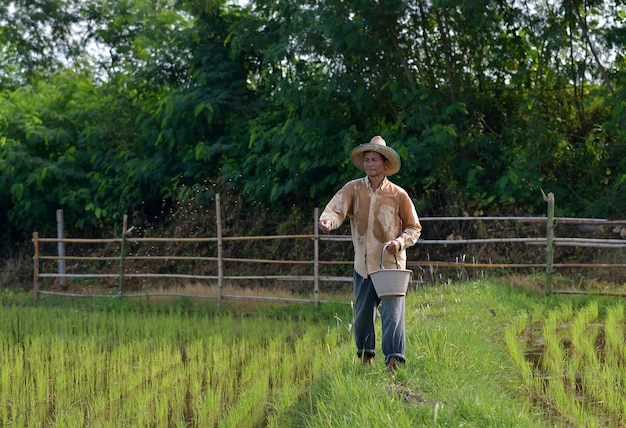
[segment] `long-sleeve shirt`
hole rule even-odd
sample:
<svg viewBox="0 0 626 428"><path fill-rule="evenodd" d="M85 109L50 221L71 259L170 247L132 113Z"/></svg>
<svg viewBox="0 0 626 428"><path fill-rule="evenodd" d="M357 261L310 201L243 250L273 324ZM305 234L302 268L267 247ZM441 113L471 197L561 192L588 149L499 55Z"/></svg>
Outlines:
<svg viewBox="0 0 626 428"><path fill-rule="evenodd" d="M337 229L348 216L350 220L352 238L354 249L354 270L366 279L370 273L380 269L381 254L385 243L395 239L400 242L401 248L396 255L399 269L406 269L406 249L416 243L420 236L422 228L414 204L404 189L385 178L377 189L373 189L368 177L349 181L334 195L320 216L320 220L330 220L332 229ZM383 265L385 269L396 269L396 264L394 256L385 251Z"/></svg>

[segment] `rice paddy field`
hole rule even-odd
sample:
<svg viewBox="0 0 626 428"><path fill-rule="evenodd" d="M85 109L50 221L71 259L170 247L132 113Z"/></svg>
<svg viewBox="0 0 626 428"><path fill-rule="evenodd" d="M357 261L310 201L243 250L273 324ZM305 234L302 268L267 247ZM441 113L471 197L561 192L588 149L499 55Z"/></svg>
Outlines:
<svg viewBox="0 0 626 428"><path fill-rule="evenodd" d="M45 297L34 303L32 296L0 290L0 427L408 427L412 426L531 427L552 426L619 427L626 425L625 315L623 300L593 296L545 296L537 291L522 290L503 280L419 287L407 296L407 363L392 374L386 372L383 355L377 355L372 365L363 366L355 357L351 327L352 311L349 302L322 303L319 307L261 303L233 303L216 308L213 303L184 298L161 302L144 302L113 299L74 299Z"/></svg>

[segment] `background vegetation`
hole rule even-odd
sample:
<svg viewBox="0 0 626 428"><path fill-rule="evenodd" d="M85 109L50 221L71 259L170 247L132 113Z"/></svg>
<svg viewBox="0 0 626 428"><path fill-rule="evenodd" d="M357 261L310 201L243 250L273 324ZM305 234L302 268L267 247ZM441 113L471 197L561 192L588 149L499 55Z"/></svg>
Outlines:
<svg viewBox="0 0 626 428"><path fill-rule="evenodd" d="M313 206L323 206L343 181L360 176L347 160L350 149L379 133L401 154L404 169L393 179L411 193L421 215L544 213L540 190L557 194L557 215L623 217L626 174L626 71L624 67L626 6L622 0L503 1L416 0L368 1L258 0L239 6L222 0L16 0L0 4L0 246L3 258L15 256L34 231L54 232L55 209L63 208L68 229L84 236L111 235L125 213L136 226L162 223L189 199L204 205L219 191L233 202L257 208L261 229L303 216L308 226ZM247 219L233 219L243 230L251 228Z"/></svg>
<svg viewBox="0 0 626 428"><path fill-rule="evenodd" d="M137 234L172 233L169 224L182 226L173 233L200 234L218 191L223 195L227 233L291 232L310 225L311 208L323 205L344 181L361 175L347 160L350 149L379 133L400 153L404 166L394 180L411 193L421 215L504 214L544 214L541 190L557 195L557 215L621 218L626 207L626 110L626 5L623 0L531 0L523 2L442 0L370 1L260 0L238 5L222 0L13 0L0 4L0 257L6 266L28 258L31 232L55 233L55 209L64 209L68 235L117 237L122 216L129 213ZM293 335L294 356L282 360L283 368L304 361L302 377L282 379L294 388L272 396L268 383L228 384L222 388L245 387L256 395L229 397L236 410L223 418L257 417L281 427L286 419L302 426L388 424L392 414L397 424L501 426L608 425L622 425L624 378L594 368L623 366L623 350L614 338L623 337L623 307L586 306L571 297L537 297L502 284L474 282L460 286L435 286L411 295L408 315L410 355L407 366L394 379L387 376L380 361L365 369L354 360L347 306L323 320L302 319L334 336ZM170 304L168 311L107 307L74 311L60 303L31 305L31 298L2 292L3 313L35 313L34 317L4 316L2 358L27 372L33 385L47 386L14 391L0 410L2 421L18 420L35 399L47 403L31 416L76 421L99 409L135 418L123 398L135 397L162 420L190 422L190 414L211 415L195 405L211 405L207 391L187 370L163 370L153 375L139 370L146 362L188 364L208 373L206 333L189 328L187 320L203 322L210 313ZM110 329L108 314L123 314L129 327L151 326L136 320L146 316L172 334L134 341L123 335L146 332ZM231 369L250 366L265 376L264 365L277 361L254 354L255 365L234 357ZM74 372L75 364L93 362L93 352L107 355L111 364ZM118 332L108 343L81 339L85 331ZM119 367L137 368L128 384L110 382ZM257 398L288 397L271 410L254 408ZM16 370L2 370L2 392L14 387ZM524 342L542 354L538 362L527 359ZM49 350L68 351L69 358L50 360ZM48 366L27 360L38 351ZM302 351L314 342L320 358ZM152 394L162 385L170 402ZM74 358L79 346L86 346L85 359ZM286 318L267 319L267 310L261 328ZM262 346L280 346L266 335ZM554 356L571 355L558 366ZM565 298L575 303L556 307Z"/></svg>

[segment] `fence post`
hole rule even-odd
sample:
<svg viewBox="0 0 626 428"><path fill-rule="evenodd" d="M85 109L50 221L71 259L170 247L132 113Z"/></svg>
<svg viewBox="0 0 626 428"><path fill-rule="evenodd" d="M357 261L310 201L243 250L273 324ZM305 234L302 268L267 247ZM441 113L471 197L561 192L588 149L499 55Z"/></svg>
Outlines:
<svg viewBox="0 0 626 428"><path fill-rule="evenodd" d="M34 300L37 301L39 300L39 249L38 236L38 232L33 232L34 254L33 260L34 264L34 274L33 278L34 282L34 286L33 290Z"/></svg>
<svg viewBox="0 0 626 428"><path fill-rule="evenodd" d="M548 209L547 214L546 246L546 270L545 291L548 296L552 295L552 285L553 263L554 225L554 212L555 200L554 195L551 191L545 199L547 200Z"/></svg>
<svg viewBox="0 0 626 428"><path fill-rule="evenodd" d="M124 271L125 255L125 246L127 235L127 224L128 216L125 214L123 217L123 224L121 245L120 254L120 268L118 288L118 297L121 298L123 294Z"/></svg>
<svg viewBox="0 0 626 428"><path fill-rule="evenodd" d="M222 296L223 268L222 245L222 239L221 216L221 208L220 197L219 193L216 193L216 218L217 234L218 242L217 240L218 249L217 247L218 257L218 288L217 307L219 308L221 304Z"/></svg>
<svg viewBox="0 0 626 428"><path fill-rule="evenodd" d="M314 210L314 291L315 307L318 307L319 301L319 231L318 216L319 208L315 207Z"/></svg>
<svg viewBox="0 0 626 428"><path fill-rule="evenodd" d="M64 276L66 273L65 246L65 243L61 241L64 237L64 218L62 209L58 209L56 212L57 224L57 238L59 239L58 244L58 254L59 258L58 263L58 268L60 276L60 283L61 287L65 287L66 281Z"/></svg>

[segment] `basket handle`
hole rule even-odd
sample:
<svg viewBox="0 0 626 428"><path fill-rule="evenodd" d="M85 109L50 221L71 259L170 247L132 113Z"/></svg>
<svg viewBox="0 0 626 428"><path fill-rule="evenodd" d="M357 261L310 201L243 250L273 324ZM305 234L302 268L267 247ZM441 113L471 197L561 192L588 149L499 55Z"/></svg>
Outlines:
<svg viewBox="0 0 626 428"><path fill-rule="evenodd" d="M390 245L388 244L386 245L384 245L384 246L381 253L380 264L380 269L384 269L383 262L384 253L387 248ZM397 269L400 269L399 266L396 254L394 254L394 257Z"/></svg>

